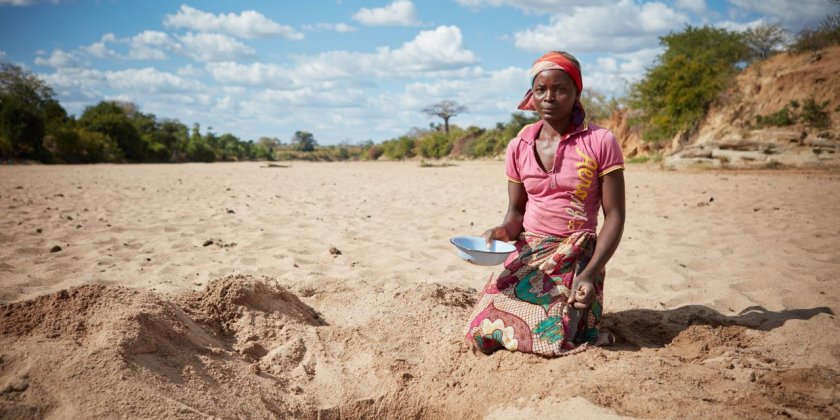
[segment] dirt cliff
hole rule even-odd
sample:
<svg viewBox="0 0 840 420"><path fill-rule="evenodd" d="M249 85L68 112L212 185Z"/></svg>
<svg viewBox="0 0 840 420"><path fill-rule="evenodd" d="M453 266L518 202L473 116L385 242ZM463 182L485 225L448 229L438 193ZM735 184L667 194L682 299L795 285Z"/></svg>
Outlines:
<svg viewBox="0 0 840 420"><path fill-rule="evenodd" d="M613 115L605 125L612 129L621 142L626 156L648 155L659 152L666 156L664 163L666 167L699 166L744 168L788 166L807 167L840 166L840 76L840 46L813 53L793 54L782 53L748 67L737 76L734 86L722 94L695 130L678 134L671 141L657 147L642 140L639 129L631 127L628 121L634 112L625 110ZM822 111L826 118L820 123L814 123Z"/></svg>

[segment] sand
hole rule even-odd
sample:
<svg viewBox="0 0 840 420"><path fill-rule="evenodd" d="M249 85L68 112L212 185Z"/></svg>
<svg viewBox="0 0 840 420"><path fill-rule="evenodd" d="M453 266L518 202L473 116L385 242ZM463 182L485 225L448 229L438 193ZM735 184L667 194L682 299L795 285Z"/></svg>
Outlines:
<svg viewBox="0 0 840 420"><path fill-rule="evenodd" d="M626 170L628 218L622 243L607 269L604 324L619 338L617 345L553 359L503 351L489 355L473 352L463 337L463 326L480 289L497 267L472 266L458 259L447 239L454 234L477 234L501 221L507 202L502 162L486 161L423 169L417 162L299 163L268 169L264 163L161 165L0 166L0 418L374 418L495 418L553 417L600 418L840 418L840 232L840 171L673 172L633 164Z"/></svg>

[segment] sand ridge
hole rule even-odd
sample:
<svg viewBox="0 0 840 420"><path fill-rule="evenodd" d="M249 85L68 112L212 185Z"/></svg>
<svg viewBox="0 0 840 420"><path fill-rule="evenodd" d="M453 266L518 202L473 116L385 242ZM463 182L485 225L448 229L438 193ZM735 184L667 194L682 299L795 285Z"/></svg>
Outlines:
<svg viewBox="0 0 840 420"><path fill-rule="evenodd" d="M573 410L601 417L840 417L840 339L837 240L840 231L839 198L834 196L840 177L832 173L667 172L632 166L627 171L629 220L622 245L608 267L604 324L620 338L616 345L554 360L504 351L487 356L470 350L461 333L479 289L494 270L461 263L446 240L450 235L477 232L501 219L504 180L499 162L460 162L452 168L420 168L412 163L294 164L287 169L262 168L254 164L188 165L115 165L0 168L0 203L9 210L0 220L2 299L0 314L0 417L153 417L157 418L256 417L330 418L403 417L521 418Z"/></svg>

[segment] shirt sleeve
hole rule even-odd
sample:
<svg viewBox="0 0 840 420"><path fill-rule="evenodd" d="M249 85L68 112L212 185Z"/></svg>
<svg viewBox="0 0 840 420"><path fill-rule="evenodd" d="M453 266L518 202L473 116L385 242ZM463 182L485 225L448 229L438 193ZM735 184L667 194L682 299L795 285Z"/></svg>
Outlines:
<svg viewBox="0 0 840 420"><path fill-rule="evenodd" d="M514 137L509 143L506 151L505 164L505 168L506 176L511 182L522 183L520 172L518 166L518 147L519 139Z"/></svg>
<svg viewBox="0 0 840 420"><path fill-rule="evenodd" d="M603 176L614 171L624 169L624 158L620 147L615 137L610 131L606 131L606 135L603 138L600 145L600 157L596 160L600 163L598 168L599 176Z"/></svg>

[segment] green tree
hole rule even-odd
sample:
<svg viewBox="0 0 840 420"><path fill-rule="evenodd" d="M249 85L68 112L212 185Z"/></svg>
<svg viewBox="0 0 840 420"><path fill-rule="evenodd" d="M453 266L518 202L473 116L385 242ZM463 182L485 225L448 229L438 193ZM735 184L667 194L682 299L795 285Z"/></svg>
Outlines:
<svg viewBox="0 0 840 420"><path fill-rule="evenodd" d="M128 160L142 162L147 159L147 145L130 118L126 110L126 106L116 102L108 101L102 101L96 105L86 108L79 119L80 126L89 131L102 133L115 141Z"/></svg>
<svg viewBox="0 0 840 420"><path fill-rule="evenodd" d="M200 126L198 123L194 123L193 130L186 148L186 155L189 160L195 162L213 162L216 157L214 151L206 142L200 131Z"/></svg>
<svg viewBox="0 0 840 420"><path fill-rule="evenodd" d="M43 146L43 140L45 133L45 126L43 118L25 102L15 97L5 97L0 104L0 138L2 138L3 147L10 156L43 160L46 156Z"/></svg>
<svg viewBox="0 0 840 420"><path fill-rule="evenodd" d="M739 67L750 54L739 34L721 28L688 26L683 32L670 34L659 39L665 50L657 59L654 66L650 68L643 79L632 87L630 95L630 106L643 111L638 120L643 126L643 139L651 141L662 141L672 138L677 132L694 127L705 114L709 107L732 82L732 75L739 71Z"/></svg>
<svg viewBox="0 0 840 420"><path fill-rule="evenodd" d="M313 134L305 131L296 131L292 137L291 142L295 147L298 151L309 152L314 151L316 146L317 146L317 142L314 137Z"/></svg>
<svg viewBox="0 0 840 420"><path fill-rule="evenodd" d="M224 161L241 160L244 156L244 151L238 138L230 133L226 133L218 138L218 144L217 149L222 160Z"/></svg>
<svg viewBox="0 0 840 420"><path fill-rule="evenodd" d="M47 151L43 145L44 137L47 132L47 122L52 118L66 113L54 98L54 91L47 83L19 66L3 61L0 65L0 152L5 158L14 156L26 158L45 160L49 158Z"/></svg>
<svg viewBox="0 0 840 420"><path fill-rule="evenodd" d="M273 162L276 158L276 152L279 147L281 143L277 138L269 137L261 137L254 146L256 159L265 159Z"/></svg>
<svg viewBox="0 0 840 420"><path fill-rule="evenodd" d="M189 130L187 126L177 120L165 119L156 124L156 129L154 133L154 141L165 146L170 154L168 158L171 161L180 161L185 159L185 150L189 140Z"/></svg>

